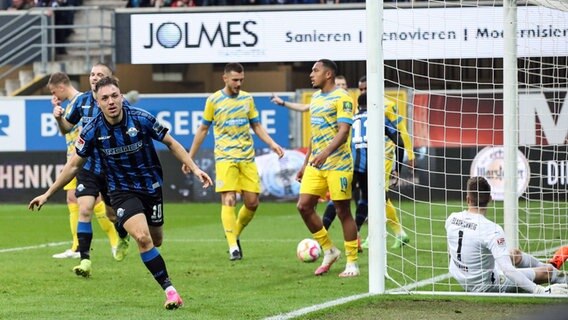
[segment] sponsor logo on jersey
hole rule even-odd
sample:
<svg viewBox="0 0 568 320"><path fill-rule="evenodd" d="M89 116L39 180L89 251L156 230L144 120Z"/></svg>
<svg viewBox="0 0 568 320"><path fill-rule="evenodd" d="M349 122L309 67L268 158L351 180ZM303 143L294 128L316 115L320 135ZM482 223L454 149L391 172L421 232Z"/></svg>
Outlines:
<svg viewBox="0 0 568 320"><path fill-rule="evenodd" d="M103 151L106 155L110 156L120 154L126 153L127 154L133 153L141 149L143 145L143 141L138 141L136 143L124 146L114 148L104 149Z"/></svg>
<svg viewBox="0 0 568 320"><path fill-rule="evenodd" d="M242 126L248 123L248 119L244 118L239 118L237 119L229 119L225 121L225 124L228 126Z"/></svg>

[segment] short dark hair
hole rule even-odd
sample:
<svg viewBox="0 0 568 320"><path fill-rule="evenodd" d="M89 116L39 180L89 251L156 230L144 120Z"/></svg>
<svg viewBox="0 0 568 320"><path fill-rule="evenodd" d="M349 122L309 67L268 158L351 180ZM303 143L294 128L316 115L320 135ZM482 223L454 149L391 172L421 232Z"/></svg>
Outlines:
<svg viewBox="0 0 568 320"><path fill-rule="evenodd" d="M95 92L98 92L100 88L107 86L113 85L119 88L119 86L118 82L115 78L111 77L104 77L97 82L95 86Z"/></svg>
<svg viewBox="0 0 568 320"><path fill-rule="evenodd" d="M491 187L489 183L485 178L480 176L472 177L467 181L467 194L470 200L470 204L480 208L486 208L491 199Z"/></svg>
<svg viewBox="0 0 568 320"><path fill-rule="evenodd" d="M323 66L328 69L332 71L333 78L334 77L336 76L338 72L338 68L336 63L331 60L327 59L321 59L316 62L318 62L322 63Z"/></svg>
<svg viewBox="0 0 568 320"><path fill-rule="evenodd" d="M366 75L365 75L361 77L358 82L367 82Z"/></svg>
<svg viewBox="0 0 568 320"><path fill-rule="evenodd" d="M60 85L58 84L69 85L70 83L70 79L68 75L66 73L62 72L54 72L50 77L48 81L48 85Z"/></svg>
<svg viewBox="0 0 568 320"><path fill-rule="evenodd" d="M224 68L224 72L225 74L229 73L233 71L238 73L242 73L244 70L244 66L243 68L242 64L235 62L231 63L227 63Z"/></svg>

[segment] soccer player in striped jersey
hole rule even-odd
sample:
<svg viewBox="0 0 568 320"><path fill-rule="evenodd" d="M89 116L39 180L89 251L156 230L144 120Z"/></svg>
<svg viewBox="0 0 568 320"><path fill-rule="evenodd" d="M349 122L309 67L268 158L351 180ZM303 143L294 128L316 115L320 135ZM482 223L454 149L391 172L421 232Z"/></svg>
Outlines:
<svg viewBox="0 0 568 320"><path fill-rule="evenodd" d="M358 234L358 251L362 252L360 245L360 230L367 218L368 214L368 180L367 173L368 169L367 152L367 97L365 92L358 97L358 112L355 114L352 126L352 152L354 160L353 193L359 192L359 197L357 203L355 218ZM385 117L384 131L385 133L385 142L391 141L397 144L397 166L396 170L400 171L402 167L402 161L404 154L404 143L394 124ZM336 215L335 208L331 200L326 207L323 217L323 221L324 227L328 230ZM386 199L388 199L388 193L386 193Z"/></svg>
<svg viewBox="0 0 568 320"><path fill-rule="evenodd" d="M233 261L242 259L243 253L239 238L243 230L252 220L259 205L260 179L254 157L253 137L250 133L250 129L280 157L284 156L284 151L268 134L261 124L253 98L249 93L241 89L245 77L243 66L239 63L227 63L224 69L223 79L225 86L208 97L204 111L202 123L199 127L189 151L191 159L195 156L204 140L211 125L214 129L215 146L216 192L221 193L221 219L229 249L229 259ZM236 192L242 193L243 205L236 216ZM183 166L182 171L186 173L188 168Z"/></svg>
<svg viewBox="0 0 568 320"><path fill-rule="evenodd" d="M47 85L52 95L53 114L56 119L62 118L64 114L70 111L77 98L81 94L78 90L74 88L67 74L60 72L56 72L51 75ZM70 227L73 240L72 247L61 253L52 255L55 258L80 258L78 247L77 229L79 217L79 206L75 192L77 185L77 180L75 177L69 184L65 186L67 203L70 215ZM104 204L99 200L95 207L98 214L98 221L103 231L107 233L110 242L111 248L115 248L118 241L114 228L112 224L105 215ZM81 128L81 124L79 123L72 127L68 133L64 133L67 147L67 159L68 161L75 152L74 145ZM64 100L69 102L64 110L61 104Z"/></svg>
<svg viewBox="0 0 568 320"><path fill-rule="evenodd" d="M90 270L90 252L93 234L91 221L94 213L97 220L111 241L113 256L117 261L122 261L127 253L129 244L126 232L122 229L117 237L117 230L109 218L114 219L114 211L111 206L108 194L106 177L101 167L98 151L95 150L92 157L88 159L84 167L77 176L77 187L75 193L78 200L80 214L77 227L78 241L78 247L82 264L74 267L74 272L80 276L89 276ZM64 116L55 117L62 133L68 132L75 125L80 124L84 127L101 112L94 93L96 83L102 78L112 76L112 69L105 64L97 63L92 67L89 77L91 90L85 92L78 97Z"/></svg>
<svg viewBox="0 0 568 320"><path fill-rule="evenodd" d="M410 168L414 168L414 161L415 157L410 136L408 133L404 119L398 113L397 106L395 102L387 98L385 101L385 118L392 122L396 127L404 144L407 157L407 164ZM403 229L397 215L396 210L391 200L387 196L386 203L386 212L387 224L395 236L395 241L391 247L393 249L399 248L408 243L410 239ZM398 175L401 171L393 171L394 161L396 161L395 154L395 143L389 139L386 139L385 152L385 185L388 187L386 191L388 195L388 190L392 184L391 179L395 184L398 183ZM367 83L366 76L362 76L358 83L358 87L361 93L367 92ZM361 246L365 248L369 247L366 240ZM398 158L400 164L403 158Z"/></svg>
<svg viewBox="0 0 568 320"><path fill-rule="evenodd" d="M51 195L74 177L97 149L100 154L100 164L108 177L108 187L111 201L116 213L119 227L124 228L137 242L141 258L146 267L164 290L166 295L165 309L176 309L184 303L170 280L164 260L157 248L161 245L163 236L162 226L164 219L162 192L163 177L161 165L152 140L163 142L178 160L187 166L199 179L205 188L212 185L211 178L197 166L184 150L183 146L170 135L167 128L148 112L123 105L123 98L116 80L106 76L96 84L95 93L102 112L93 119L84 127L76 143L76 153L67 163L54 183L44 194L33 199L28 206L32 211L37 205L38 211Z"/></svg>
<svg viewBox="0 0 568 320"><path fill-rule="evenodd" d="M565 273L559 271L551 264L541 262L534 257L517 249L511 249L507 247L506 238L502 227L486 218L488 204L491 200L491 186L484 177L471 177L467 182L466 200L468 209L460 212L452 213L447 219L445 224L449 257L449 271L457 282L468 292L517 292L521 291L537 294L551 294L568 295L568 290ZM550 283L553 285L545 287L539 284Z"/></svg>
<svg viewBox="0 0 568 320"><path fill-rule="evenodd" d="M345 270L338 275L342 277L353 277L359 275L357 243L357 231L355 222L351 214L350 203L352 194L353 162L350 143L350 135L354 109L353 101L346 91L336 86L334 81L337 73L337 66L332 60L322 59L314 63L310 76L313 87L319 89L312 96L310 104L311 132L311 143L303 165L297 175L297 179L301 182L299 199L297 207L306 226L324 250L323 262L315 271L315 275L321 275L329 271L332 265L339 259L341 252L333 243L315 210L317 204L320 197L324 197L328 190L336 208L337 214L343 226L344 240L344 246L347 259Z"/></svg>

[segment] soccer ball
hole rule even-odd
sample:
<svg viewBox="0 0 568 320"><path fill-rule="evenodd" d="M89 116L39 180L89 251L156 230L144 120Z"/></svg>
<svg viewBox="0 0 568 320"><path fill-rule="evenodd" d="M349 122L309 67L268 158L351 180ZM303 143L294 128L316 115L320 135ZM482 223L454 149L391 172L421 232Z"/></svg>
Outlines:
<svg viewBox="0 0 568 320"><path fill-rule="evenodd" d="M303 262L313 262L317 260L320 256L322 251L319 244L316 240L307 238L299 242L296 253L299 260Z"/></svg>

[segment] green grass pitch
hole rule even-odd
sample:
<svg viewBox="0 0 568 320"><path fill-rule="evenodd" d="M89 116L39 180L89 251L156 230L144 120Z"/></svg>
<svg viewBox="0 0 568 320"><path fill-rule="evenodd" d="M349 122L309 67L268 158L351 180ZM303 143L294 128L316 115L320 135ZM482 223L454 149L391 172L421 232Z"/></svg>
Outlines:
<svg viewBox="0 0 568 320"><path fill-rule="evenodd" d="M295 247L300 240L310 236L293 203L274 203L262 202L255 218L242 235L244 260L230 263L221 226L219 204L165 204L164 242L160 250L166 262L172 281L184 299L185 307L175 311L163 310L164 294L141 262L133 241L129 255L123 262L114 262L106 237L95 222L92 255L93 273L90 279L76 277L71 270L79 260L50 258L52 254L63 251L70 246L67 208L63 205L49 203L39 212L29 212L25 204L0 206L0 319L260 319L368 291L368 261L366 252L360 255L361 278L341 279L336 276L343 269L344 259L334 266L329 274L321 277L312 276L317 264L301 263L295 258ZM427 233L439 234L443 231L433 227L432 220L442 220L447 213L447 207L412 203L401 205L406 213L402 214L403 225L420 231L411 235L413 245L401 250L389 250L389 274L402 284L410 284L414 278L426 278L445 273L446 259L441 255L433 255L424 249L446 250L444 241ZM350 312L349 306L327 309L305 319L364 319L387 309L377 310L396 303L401 303L399 312L413 312L412 308L404 308L403 304L427 298L398 295L368 298L353 305L364 304L371 313L366 315L357 308ZM333 240L342 248L341 226L336 221L330 230ZM426 261L435 258L436 269L416 267L414 261ZM423 303L435 311L438 303L447 303L447 297L431 298L435 303ZM429 219L417 219L411 212L428 212ZM435 287L442 290L452 287L450 280ZM478 297L473 303L463 299L456 300L463 304L479 303ZM388 289L397 288L393 282L387 281ZM439 320L444 318L439 312L434 314Z"/></svg>

